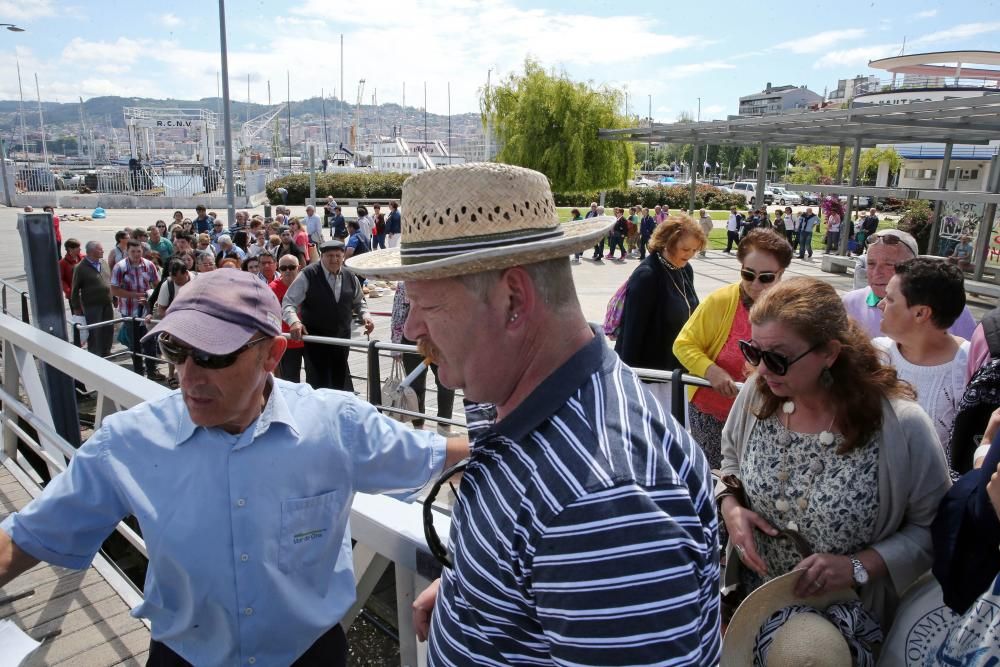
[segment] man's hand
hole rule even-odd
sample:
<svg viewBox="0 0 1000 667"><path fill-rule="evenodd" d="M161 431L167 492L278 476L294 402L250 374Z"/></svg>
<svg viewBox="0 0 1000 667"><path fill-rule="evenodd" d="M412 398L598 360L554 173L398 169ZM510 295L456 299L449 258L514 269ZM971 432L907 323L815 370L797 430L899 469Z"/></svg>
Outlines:
<svg viewBox="0 0 1000 667"><path fill-rule="evenodd" d="M26 571L38 563L39 561L18 547L4 530L0 530L0 587L4 586L20 574Z"/></svg>
<svg viewBox="0 0 1000 667"><path fill-rule="evenodd" d="M364 328L366 334L371 334L374 329L375 325L373 321L370 317L366 316L363 319Z"/></svg>
<svg viewBox="0 0 1000 667"><path fill-rule="evenodd" d="M300 341L304 335L308 335L308 331L307 331L304 326L301 322L297 322L290 326L290 339L296 341Z"/></svg>
<svg viewBox="0 0 1000 667"><path fill-rule="evenodd" d="M440 577L429 585L415 600L412 605L413 613L413 624L418 640L422 642L427 640L429 633L431 617L436 600L440 583Z"/></svg>

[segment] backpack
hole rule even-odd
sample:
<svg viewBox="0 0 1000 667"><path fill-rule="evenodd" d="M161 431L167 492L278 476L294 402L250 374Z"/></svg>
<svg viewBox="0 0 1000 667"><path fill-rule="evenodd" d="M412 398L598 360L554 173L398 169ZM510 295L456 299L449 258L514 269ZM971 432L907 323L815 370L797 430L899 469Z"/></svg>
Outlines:
<svg viewBox="0 0 1000 667"><path fill-rule="evenodd" d="M359 233L356 235L358 243L354 250L353 256L356 256L367 252L371 249L369 244L361 233Z"/></svg>
<svg viewBox="0 0 1000 667"><path fill-rule="evenodd" d="M990 352L990 360L975 372L971 378L960 401L952 429L950 446L951 454L951 466L957 473L962 474L970 470L973 464L973 456L978 444L976 438L984 433L992 412L1000 406L1000 309L994 309L983 318L981 323Z"/></svg>
<svg viewBox="0 0 1000 667"><path fill-rule="evenodd" d="M603 327L604 332L607 337L613 340L620 334L622 316L628 285L627 279L616 291L609 301L607 307Z"/></svg>

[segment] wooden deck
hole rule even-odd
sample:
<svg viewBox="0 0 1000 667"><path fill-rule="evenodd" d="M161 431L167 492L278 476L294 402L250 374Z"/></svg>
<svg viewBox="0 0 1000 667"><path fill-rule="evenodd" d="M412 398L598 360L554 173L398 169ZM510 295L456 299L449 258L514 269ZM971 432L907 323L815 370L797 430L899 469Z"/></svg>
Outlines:
<svg viewBox="0 0 1000 667"><path fill-rule="evenodd" d="M129 615L129 605L93 566L84 571L72 570L41 563L0 590L0 619L10 619L37 641L47 637L25 663L30 666L59 665L87 667L109 667L113 665L145 665L150 635L146 625ZM6 467L0 465L0 518L28 504L31 496Z"/></svg>

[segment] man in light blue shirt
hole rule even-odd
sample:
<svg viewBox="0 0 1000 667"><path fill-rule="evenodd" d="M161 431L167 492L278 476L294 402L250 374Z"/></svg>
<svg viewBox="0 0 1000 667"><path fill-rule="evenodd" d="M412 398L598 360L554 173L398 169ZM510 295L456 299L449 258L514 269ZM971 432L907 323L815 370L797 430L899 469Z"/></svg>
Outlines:
<svg viewBox="0 0 1000 667"><path fill-rule="evenodd" d="M143 601L132 613L151 620L150 662L157 665L345 665L346 640L338 623L355 600L349 516L354 492L412 492L466 452L462 444L394 422L351 394L284 382L271 376L284 351L279 305L268 285L244 271L207 272L179 293L165 318L146 336L158 339L162 355L176 365L181 391L108 417L38 499L0 523L0 586L41 560L71 568L86 568L103 541L125 515L137 516L150 555Z"/></svg>

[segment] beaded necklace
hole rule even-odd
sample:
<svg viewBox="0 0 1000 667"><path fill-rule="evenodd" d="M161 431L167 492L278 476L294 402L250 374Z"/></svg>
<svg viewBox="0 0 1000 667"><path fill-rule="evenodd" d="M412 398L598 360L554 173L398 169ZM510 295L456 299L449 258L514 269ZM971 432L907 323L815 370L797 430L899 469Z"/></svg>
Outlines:
<svg viewBox="0 0 1000 667"><path fill-rule="evenodd" d="M792 508L788 498L788 491L787 487L789 479L788 464L788 452L793 440L790 424L791 415L795 409L794 403L789 400L782 405L784 420L785 432L779 438L779 443L782 447L781 466L777 474L777 478L779 482L778 499L775 503L775 510L783 515ZM799 509L804 513L808 507L815 480L825 470L822 462L814 459L809 466L810 476L803 492L796 503ZM828 447L836 441L832 430L835 419L835 415L828 427L819 434L819 440L821 444ZM787 530L798 530L798 526L793 520L789 520L786 525Z"/></svg>

